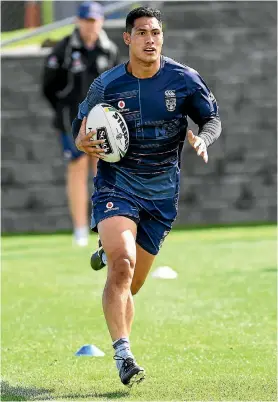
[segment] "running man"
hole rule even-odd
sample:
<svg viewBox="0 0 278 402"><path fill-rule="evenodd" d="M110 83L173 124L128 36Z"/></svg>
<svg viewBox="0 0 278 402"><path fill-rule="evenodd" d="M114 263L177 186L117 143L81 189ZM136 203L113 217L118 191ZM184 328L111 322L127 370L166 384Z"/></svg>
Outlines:
<svg viewBox="0 0 278 402"><path fill-rule="evenodd" d="M113 343L116 363L122 383L129 386L144 379L144 369L138 365L132 353L129 340L134 314L133 297L143 285L155 258L176 217L180 183L180 156L186 135L190 143L204 162L208 162L208 148L220 135L221 127L216 100L210 90L196 71L162 55L163 36L160 10L142 7L131 10L126 19L126 29L123 35L124 42L129 48L129 61L125 64L121 64L104 73L93 82L84 101L80 104L77 118L73 121L73 133L76 145L79 150L99 158L97 175L94 180L95 188L92 198L93 204L92 229L97 228L107 260L108 272L103 294L103 308L107 324ZM101 160L102 150L94 147L101 142L90 140L91 135L85 133L86 117L91 109L97 104L103 102L110 104L121 112L127 123L130 135L130 144L127 154L121 161L111 164ZM187 130L187 115L199 126L198 136Z"/></svg>

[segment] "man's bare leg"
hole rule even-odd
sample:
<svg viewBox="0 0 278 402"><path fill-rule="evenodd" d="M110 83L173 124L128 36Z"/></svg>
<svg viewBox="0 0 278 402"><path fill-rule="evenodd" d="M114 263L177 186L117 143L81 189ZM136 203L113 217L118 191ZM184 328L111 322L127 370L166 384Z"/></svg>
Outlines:
<svg viewBox="0 0 278 402"><path fill-rule="evenodd" d="M122 337L128 337L126 321L126 308L135 267L136 255L136 246L135 242L136 232L136 224L131 220L127 218L119 216L115 216L101 221L98 226L98 231L102 241L103 246L106 252L108 267L107 279L103 294L103 307L108 327L112 340L114 341Z"/></svg>
<svg viewBox="0 0 278 402"><path fill-rule="evenodd" d="M108 268L107 279L103 294L103 308L108 328L112 339L115 352L115 359L121 380L125 385L129 385L134 381L141 381L144 377L144 370L138 366L130 349L129 338L129 323L127 323L127 308L130 295L130 289L134 272L136 257L136 245L135 241L137 228L135 223L126 217L116 216L101 221L98 225L98 229L101 240L106 253L108 264ZM132 322L133 311L129 318Z"/></svg>
<svg viewBox="0 0 278 402"><path fill-rule="evenodd" d="M134 304L133 296L138 292L143 285L153 263L155 256L149 253L136 243L136 264L132 281L131 286L131 291L128 298L127 302L126 317L126 323L129 336L130 336L134 314L135 309Z"/></svg>

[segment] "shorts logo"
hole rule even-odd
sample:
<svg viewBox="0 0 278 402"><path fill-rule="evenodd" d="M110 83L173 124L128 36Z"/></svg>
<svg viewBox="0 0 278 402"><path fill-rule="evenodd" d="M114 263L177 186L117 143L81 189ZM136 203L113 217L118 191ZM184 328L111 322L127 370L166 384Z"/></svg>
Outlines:
<svg viewBox="0 0 278 402"><path fill-rule="evenodd" d="M176 97L175 90L166 90L165 93L165 102L167 110L171 112L176 110Z"/></svg>
<svg viewBox="0 0 278 402"><path fill-rule="evenodd" d="M106 208L104 211L104 213L107 213L113 211L119 210L119 207L114 207L114 206L113 202L109 201L108 203L107 201Z"/></svg>
<svg viewBox="0 0 278 402"><path fill-rule="evenodd" d="M121 100L121 101L118 102L118 106L121 110L122 109L125 107L125 102Z"/></svg>

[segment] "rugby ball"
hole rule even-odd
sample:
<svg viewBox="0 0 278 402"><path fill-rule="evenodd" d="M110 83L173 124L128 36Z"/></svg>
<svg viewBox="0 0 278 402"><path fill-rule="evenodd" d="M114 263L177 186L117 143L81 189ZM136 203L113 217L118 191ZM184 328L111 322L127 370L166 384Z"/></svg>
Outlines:
<svg viewBox="0 0 278 402"><path fill-rule="evenodd" d="M106 140L103 144L98 145L97 147L103 149L105 155L103 158L104 161L111 163L117 162L126 155L129 144L129 133L127 125L122 115L112 105L101 103L92 108L87 117L86 128L86 134L89 134L93 129L97 133L93 135L92 140Z"/></svg>

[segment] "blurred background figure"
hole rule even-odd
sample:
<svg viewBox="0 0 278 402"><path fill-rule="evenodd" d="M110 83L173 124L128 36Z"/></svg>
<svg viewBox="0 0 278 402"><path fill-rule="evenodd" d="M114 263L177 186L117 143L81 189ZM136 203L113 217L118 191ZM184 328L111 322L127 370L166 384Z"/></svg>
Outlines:
<svg viewBox="0 0 278 402"><path fill-rule="evenodd" d="M41 24L40 11L38 1L33 0L31 1L26 1L24 13L24 27L27 28L32 28L39 27Z"/></svg>
<svg viewBox="0 0 278 402"><path fill-rule="evenodd" d="M71 35L67 36L56 44L45 60L42 85L44 95L51 105L54 111L53 126L59 133L64 155L67 165L67 176L66 181L68 201L74 232L74 243L80 246L87 246L89 232L88 225L88 176L91 170L95 176L97 160L77 150L73 141L71 133L71 124L76 114L79 104L84 98L90 85L96 77L104 71L118 64L118 48L108 37L106 33L102 28L104 21L104 14L102 5L95 2L82 2L78 8L75 28Z"/></svg>

